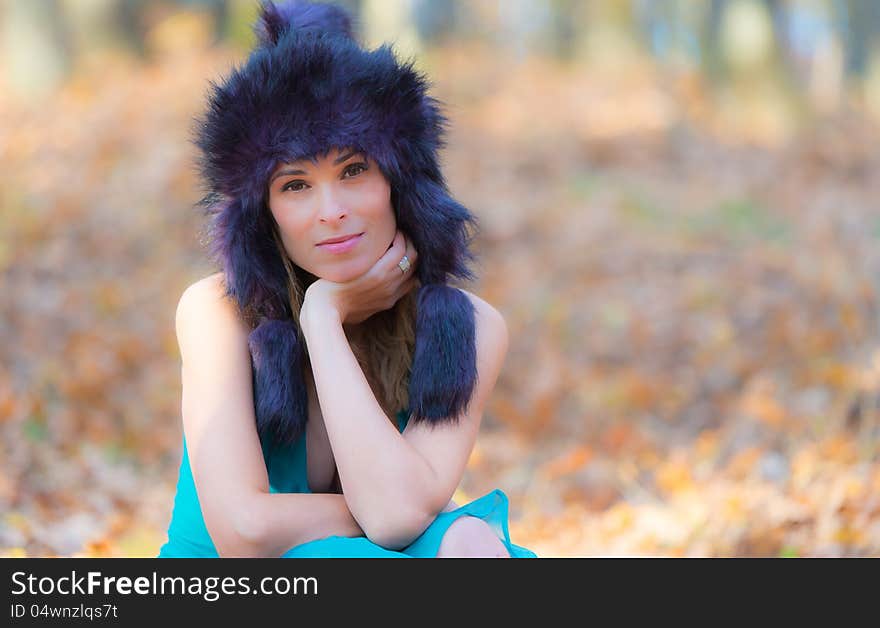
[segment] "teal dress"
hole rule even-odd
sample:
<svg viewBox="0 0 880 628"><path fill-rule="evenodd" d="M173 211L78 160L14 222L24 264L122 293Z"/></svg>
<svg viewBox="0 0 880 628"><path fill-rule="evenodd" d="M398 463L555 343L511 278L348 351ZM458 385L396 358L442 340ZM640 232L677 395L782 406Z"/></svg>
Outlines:
<svg viewBox="0 0 880 628"><path fill-rule="evenodd" d="M440 513L426 530L408 546L400 550L390 550L374 543L364 536L355 537L329 536L292 547L283 554L281 558L322 557L348 557L427 558L436 556L443 536L451 524L460 517L470 515L486 521L500 538L513 558L536 558L534 552L511 543L508 528L508 499L501 490L496 489L477 499L451 511ZM183 453L171 519L167 532L167 540L160 549L157 558L215 558L219 556L208 532L202 514L190 467L185 438L183 438ZM311 493L307 480L305 437L300 437L291 445L271 448L266 440L261 443L267 469L271 493ZM408 420L408 412L402 411L397 414L398 429L402 432Z"/></svg>

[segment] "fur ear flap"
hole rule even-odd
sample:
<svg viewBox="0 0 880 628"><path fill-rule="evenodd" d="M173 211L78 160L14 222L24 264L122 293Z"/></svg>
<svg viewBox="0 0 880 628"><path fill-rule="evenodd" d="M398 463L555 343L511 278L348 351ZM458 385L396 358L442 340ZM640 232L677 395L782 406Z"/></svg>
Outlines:
<svg viewBox="0 0 880 628"><path fill-rule="evenodd" d="M260 312L263 316L259 323L249 320L249 325L257 325L250 333L248 340L253 365L253 391L257 430L261 438L267 437L274 443L291 443L300 435L307 419L307 395L303 379L304 349L300 341L296 323L291 319L279 320L289 315L289 306L285 305L283 296L286 292L284 269L275 249L270 226L257 201L239 197L213 207L210 236L211 254L220 264L225 276L227 296L234 298L243 313Z"/></svg>
<svg viewBox="0 0 880 628"><path fill-rule="evenodd" d="M308 397L303 375L303 347L299 337L296 323L291 320L276 320L264 319L249 335L248 342L253 364L253 380L254 402L257 429L261 439L268 437L273 444L292 444L303 432L308 418Z"/></svg>
<svg viewBox="0 0 880 628"><path fill-rule="evenodd" d="M467 264L476 258L470 249L470 240L473 234L468 232L468 226L476 230L479 226L477 218L466 208L451 197L444 185L422 177L412 183L406 194L396 194L398 225L410 237L419 253L418 274L422 285L446 283L449 275L462 279L474 279L473 274Z"/></svg>
<svg viewBox="0 0 880 628"><path fill-rule="evenodd" d="M340 34L352 39L352 29L350 16L342 8L331 4L314 4L300 0L291 0L277 4L267 0L262 0L259 17L254 28L255 33L262 46L275 45L285 32L292 30L299 32L308 30L319 33Z"/></svg>
<svg viewBox="0 0 880 628"><path fill-rule="evenodd" d="M212 211L209 239L211 256L220 266L226 278L227 295L235 299L241 311L255 309L270 318L282 318L290 313L285 301L286 293L286 279L284 267L276 249L267 212L262 211L258 202L239 197L215 207ZM251 326L257 321L250 321Z"/></svg>
<svg viewBox="0 0 880 628"><path fill-rule="evenodd" d="M420 287L417 301L416 342L409 384L409 403L412 421L428 420L432 423L454 421L467 407L474 391L477 379L474 305L462 291L444 284L432 284Z"/></svg>

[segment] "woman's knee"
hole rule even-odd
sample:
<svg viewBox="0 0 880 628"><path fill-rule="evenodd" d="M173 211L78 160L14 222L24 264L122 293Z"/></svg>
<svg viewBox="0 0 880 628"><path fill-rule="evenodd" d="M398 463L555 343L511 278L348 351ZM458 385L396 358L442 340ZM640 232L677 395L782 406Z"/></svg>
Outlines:
<svg viewBox="0 0 880 628"><path fill-rule="evenodd" d="M463 516L452 523L443 536L437 556L439 558L509 558L510 554L503 543L488 524L481 519L471 516Z"/></svg>

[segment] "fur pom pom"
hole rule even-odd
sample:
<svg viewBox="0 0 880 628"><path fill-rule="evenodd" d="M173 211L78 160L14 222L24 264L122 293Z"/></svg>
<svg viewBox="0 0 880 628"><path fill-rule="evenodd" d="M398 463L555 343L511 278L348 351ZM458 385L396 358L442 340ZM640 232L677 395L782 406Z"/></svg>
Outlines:
<svg viewBox="0 0 880 628"><path fill-rule="evenodd" d="M248 341L253 364L253 379L254 401L257 429L261 439L267 437L275 444L291 444L303 433L308 417L308 397L303 376L303 348L299 339L297 324L291 320L276 320L264 319L249 335Z"/></svg>
<svg viewBox="0 0 880 628"><path fill-rule="evenodd" d="M302 0L290 0L277 4L267 0L262 0L260 14L254 28L255 33L262 46L275 45L288 29L297 32L309 31L343 36L352 39L352 20L348 13L341 7L331 4L322 4L306 2Z"/></svg>
<svg viewBox="0 0 880 628"><path fill-rule="evenodd" d="M409 401L411 416L414 421L427 420L434 422L454 421L467 407L476 385L477 376L474 307L467 295L453 287L441 284L432 284L420 287L417 301L416 342L409 385Z"/></svg>

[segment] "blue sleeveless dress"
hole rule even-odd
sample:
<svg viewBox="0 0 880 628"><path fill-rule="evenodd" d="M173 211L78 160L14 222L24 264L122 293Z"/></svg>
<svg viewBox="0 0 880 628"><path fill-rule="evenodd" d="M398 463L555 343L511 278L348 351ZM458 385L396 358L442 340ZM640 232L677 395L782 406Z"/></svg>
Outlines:
<svg viewBox="0 0 880 628"><path fill-rule="evenodd" d="M508 499L501 490L496 489L477 499L449 512L440 513L426 530L408 546L400 550L390 550L374 543L364 536L355 537L329 536L289 548L281 558L326 557L430 558L437 555L442 538L451 524L460 517L468 515L477 517L487 522L502 541L513 558L536 558L535 552L511 543L508 528ZM218 558L218 554L205 525L191 471L185 438L171 520L167 532L167 540L161 547L157 558ZM291 445L271 448L266 440L262 441L262 450L267 469L271 493L311 493L307 480L305 437L300 437ZM397 414L398 429L402 432L408 420L408 412L402 411Z"/></svg>

